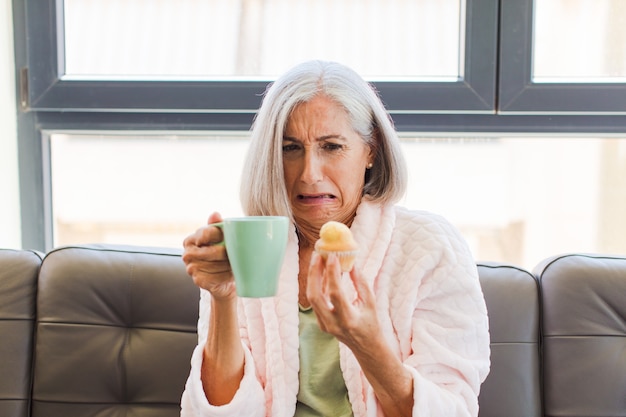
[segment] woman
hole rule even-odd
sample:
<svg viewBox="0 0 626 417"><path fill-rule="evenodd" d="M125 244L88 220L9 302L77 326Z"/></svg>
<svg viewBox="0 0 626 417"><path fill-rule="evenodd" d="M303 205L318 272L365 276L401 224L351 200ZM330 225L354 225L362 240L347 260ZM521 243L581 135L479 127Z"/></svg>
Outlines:
<svg viewBox="0 0 626 417"><path fill-rule="evenodd" d="M219 213L211 214L208 224L185 240L183 258L188 272L201 289L199 343L192 356L192 368L181 403L183 416L477 416L479 387L489 370L488 320L474 262L463 239L451 225L439 216L394 206L406 190L406 171L395 130L377 94L368 83L347 67L334 63L314 61L298 65L270 86L254 123L241 192L243 208L247 215L285 215L293 220L276 298L238 299L224 246L213 244L222 241L221 230L210 225L221 220ZM337 257L331 256L325 261L312 250L321 226L330 219L349 225L360 248L354 269L342 277Z"/></svg>

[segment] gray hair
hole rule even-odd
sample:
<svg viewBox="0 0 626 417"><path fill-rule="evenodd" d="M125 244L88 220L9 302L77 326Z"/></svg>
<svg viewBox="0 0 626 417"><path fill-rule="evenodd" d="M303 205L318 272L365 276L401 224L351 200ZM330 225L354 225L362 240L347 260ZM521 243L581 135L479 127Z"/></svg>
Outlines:
<svg viewBox="0 0 626 417"><path fill-rule="evenodd" d="M352 69L334 62L318 61L308 61L296 66L268 86L252 127L250 143L242 175L240 194L243 211L248 215L282 215L293 218L284 180L282 145L284 132L293 109L299 104L308 102L317 95L325 95L335 101L346 109L354 129L373 150L375 155L372 168L366 171L363 193L373 201L382 204L392 204L401 199L405 192L407 184L407 172L398 137L390 117L375 89Z"/></svg>

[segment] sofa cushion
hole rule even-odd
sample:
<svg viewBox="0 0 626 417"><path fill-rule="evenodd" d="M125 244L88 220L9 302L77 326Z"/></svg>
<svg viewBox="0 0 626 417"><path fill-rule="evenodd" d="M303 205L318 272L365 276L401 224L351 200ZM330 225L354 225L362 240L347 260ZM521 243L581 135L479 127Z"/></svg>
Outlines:
<svg viewBox="0 0 626 417"><path fill-rule="evenodd" d="M569 254L549 259L540 264L534 271L542 284L544 350L544 386L545 416L573 417L626 416L626 257L577 254Z"/></svg>
<svg viewBox="0 0 626 417"><path fill-rule="evenodd" d="M33 417L146 415L162 417L178 416L180 399L189 370L191 353L197 342L196 332L198 316L199 291L187 274L179 252L172 250L114 246L97 246L67 247L51 251L43 260L38 295L32 413Z"/></svg>
<svg viewBox="0 0 626 417"><path fill-rule="evenodd" d="M41 255L33 251L1 249L0 255L0 416L7 417L23 417L28 416L28 412L31 378L31 369L37 276L41 262Z"/></svg>
<svg viewBox="0 0 626 417"><path fill-rule="evenodd" d="M539 322L540 310L538 284L532 274L515 266L493 263L478 263L479 276L486 303L489 316L491 344L491 366L490 373L481 387L479 399L479 417L521 417L542 416L540 381L540 343Z"/></svg>

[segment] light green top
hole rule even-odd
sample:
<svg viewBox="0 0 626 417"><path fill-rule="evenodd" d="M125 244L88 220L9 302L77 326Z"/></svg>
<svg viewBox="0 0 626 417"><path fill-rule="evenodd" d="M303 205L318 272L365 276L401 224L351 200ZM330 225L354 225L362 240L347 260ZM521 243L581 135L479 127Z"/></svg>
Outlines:
<svg viewBox="0 0 626 417"><path fill-rule="evenodd" d="M300 363L298 400L294 417L352 417L353 415L344 379L339 364L339 348L338 341L331 335L321 331L317 323L316 316L312 308L304 309L300 306L299 319L299 339L300 343L299 354Z"/></svg>

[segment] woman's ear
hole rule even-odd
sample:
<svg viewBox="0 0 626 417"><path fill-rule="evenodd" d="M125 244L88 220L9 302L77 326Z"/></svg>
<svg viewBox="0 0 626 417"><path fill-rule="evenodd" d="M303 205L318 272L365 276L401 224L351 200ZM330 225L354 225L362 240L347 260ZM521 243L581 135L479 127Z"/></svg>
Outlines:
<svg viewBox="0 0 626 417"><path fill-rule="evenodd" d="M371 142L368 147L369 147L368 158L368 163L367 165L368 169L372 167L376 161L377 149L379 145L380 135L378 128L374 128L372 134L372 138Z"/></svg>
<svg viewBox="0 0 626 417"><path fill-rule="evenodd" d="M372 146L369 146L369 150L368 154L367 159L366 169L371 169L373 166L375 158L375 152Z"/></svg>

